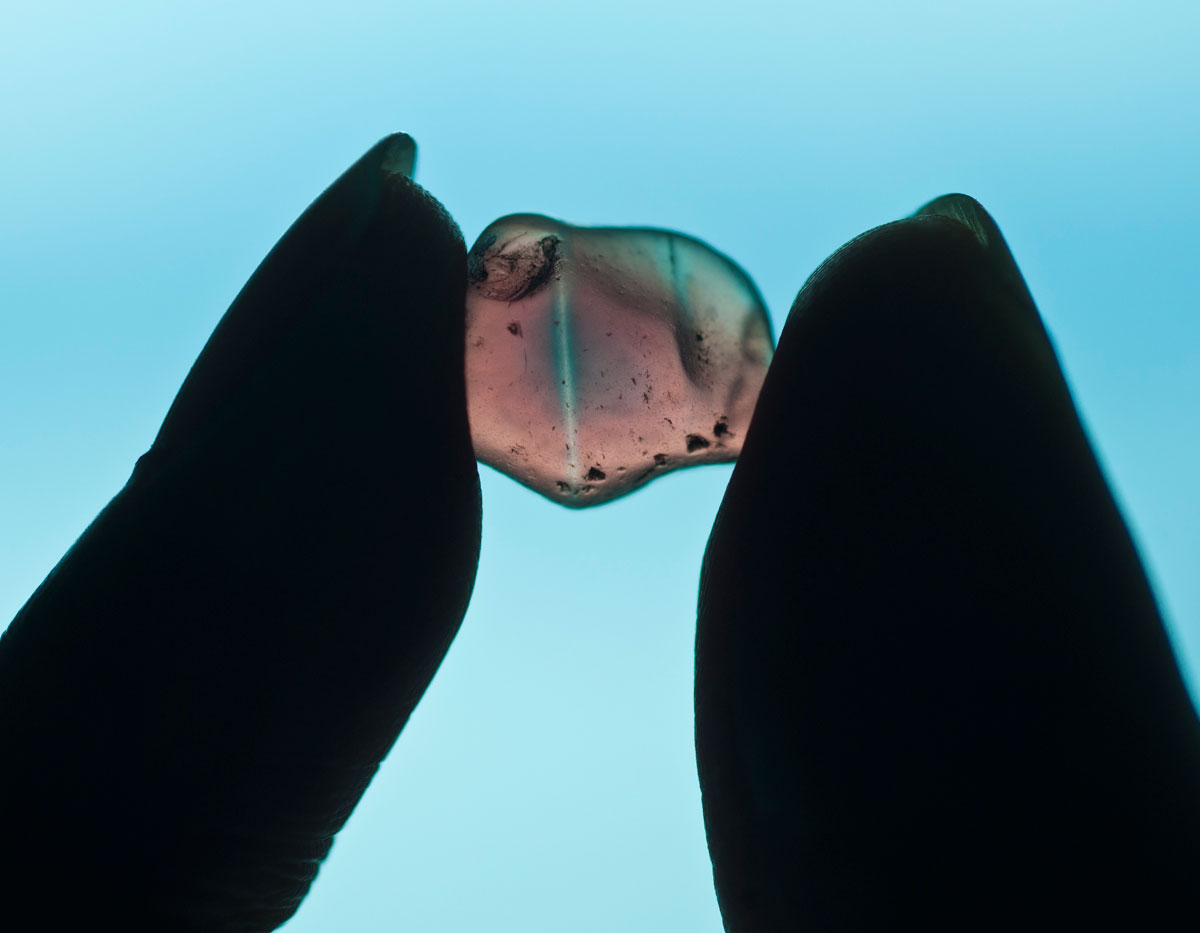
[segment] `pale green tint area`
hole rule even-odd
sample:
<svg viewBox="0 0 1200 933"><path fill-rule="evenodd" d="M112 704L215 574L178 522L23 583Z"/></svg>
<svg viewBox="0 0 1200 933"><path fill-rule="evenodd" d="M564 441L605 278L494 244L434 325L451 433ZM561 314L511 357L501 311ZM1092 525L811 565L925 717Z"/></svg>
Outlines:
<svg viewBox="0 0 1200 933"><path fill-rule="evenodd" d="M1200 317L1197 313L1200 135L1199 6L1193 2L935 2L492 4L128 2L113 6L52 2L8 5L0 35L0 529L0 614L8 619L130 472L219 316L266 252L312 197L380 137L399 128L421 143L417 178L447 204L471 243L492 219L523 210L570 218L577 224L669 226L718 245L755 279L778 326L805 276L843 241L953 190L976 196L998 222L1053 336L1090 431L1145 556L1192 684L1200 667ZM568 512L484 468L484 551L473 603L459 638L288 931L715 933L720 927L704 844L692 748L691 659L698 563L729 468L683 470L605 508Z"/></svg>

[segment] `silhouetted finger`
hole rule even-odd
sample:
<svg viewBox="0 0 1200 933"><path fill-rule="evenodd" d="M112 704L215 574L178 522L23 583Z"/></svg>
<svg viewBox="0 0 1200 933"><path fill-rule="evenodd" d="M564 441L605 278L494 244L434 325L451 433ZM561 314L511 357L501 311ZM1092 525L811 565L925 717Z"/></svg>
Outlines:
<svg viewBox="0 0 1200 933"><path fill-rule="evenodd" d="M1097 928L1117 916L1159 919L1192 914L1200 855L1200 733L1137 555L1088 443L1038 314L995 225L971 199L954 196L934 202L917 217L875 229L845 246L812 275L792 309L709 543L702 577L697 648L697 746L707 830L723 916L730 931L1020 928L1058 921L1065 929Z"/></svg>
<svg viewBox="0 0 1200 933"><path fill-rule="evenodd" d="M37 910L39 930L110 917L123 930L267 930L293 914L332 842L423 692L461 622L473 582L479 548L479 487L466 417L463 376L464 246L457 228L436 202L405 176L413 151L408 137L392 137L372 149L313 204L272 251L221 321L182 388L151 450L139 460L131 478L38 589L0 641L0 732L4 859L0 911Z"/></svg>

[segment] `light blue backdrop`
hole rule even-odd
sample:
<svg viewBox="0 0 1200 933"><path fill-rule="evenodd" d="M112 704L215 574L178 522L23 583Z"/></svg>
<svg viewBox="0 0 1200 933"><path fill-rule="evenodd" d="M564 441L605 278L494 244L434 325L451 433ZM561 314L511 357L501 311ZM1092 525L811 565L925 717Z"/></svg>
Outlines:
<svg viewBox="0 0 1200 933"><path fill-rule="evenodd" d="M757 2L454 3L44 2L5 8L0 43L0 613L6 621L125 478L218 317L279 234L327 183L384 133L403 128L421 143L417 177L455 214L469 243L491 218L513 211L540 211L578 223L670 225L708 240L740 261L758 282L780 328L794 293L818 262L848 238L955 189L977 196L1000 222L1049 324L1088 426L1139 542L1193 686L1200 682L1200 264L1200 184L1200 6L1192 2ZM720 927L704 843L691 739L691 659L698 563L729 469L712 468L675 475L622 502L586 514L562 511L485 468L483 555L471 613L438 676L288 931L717 931Z"/></svg>

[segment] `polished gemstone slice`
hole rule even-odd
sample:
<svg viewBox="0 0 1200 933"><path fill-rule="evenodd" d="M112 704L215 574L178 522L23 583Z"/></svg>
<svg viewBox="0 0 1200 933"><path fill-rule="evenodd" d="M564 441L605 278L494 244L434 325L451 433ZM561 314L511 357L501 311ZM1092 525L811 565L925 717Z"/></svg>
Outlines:
<svg viewBox="0 0 1200 933"><path fill-rule="evenodd" d="M512 215L492 222L472 248L468 262L466 371L470 425L477 458L557 502L575 508L602 503L634 490L656 476L680 467L736 459L774 348L769 319L756 287L738 265L695 238L660 229L576 227L539 215Z"/></svg>

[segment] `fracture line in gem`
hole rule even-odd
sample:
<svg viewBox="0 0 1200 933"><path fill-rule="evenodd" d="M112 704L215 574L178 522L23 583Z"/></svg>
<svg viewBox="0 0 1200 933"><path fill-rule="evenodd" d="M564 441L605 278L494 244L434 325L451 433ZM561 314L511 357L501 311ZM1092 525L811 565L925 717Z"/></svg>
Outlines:
<svg viewBox="0 0 1200 933"><path fill-rule="evenodd" d="M567 462L572 482L578 484L581 472L579 458L575 449L577 445L577 407L578 389L571 343L572 328L570 292L568 284L571 275L566 268L553 281L553 319L559 323L554 329L555 357L567 444Z"/></svg>

